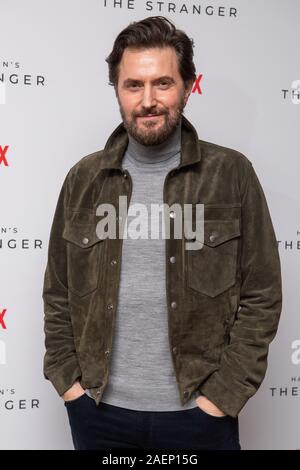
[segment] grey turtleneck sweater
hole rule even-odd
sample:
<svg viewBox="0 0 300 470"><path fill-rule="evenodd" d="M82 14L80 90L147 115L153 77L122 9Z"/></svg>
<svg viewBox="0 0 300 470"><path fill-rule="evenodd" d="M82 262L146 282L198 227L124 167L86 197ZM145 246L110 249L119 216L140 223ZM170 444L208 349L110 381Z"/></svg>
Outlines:
<svg viewBox="0 0 300 470"><path fill-rule="evenodd" d="M150 222L151 204L163 204L163 187L165 178L168 172L180 163L181 139L181 121L174 133L162 144L151 146L143 146L129 135L129 143L122 162L123 168L128 170L133 182L131 201L128 209L127 226L129 230L131 220L136 218L139 213L135 212L130 215L131 207L137 203L142 204L147 208L148 218L148 238L131 239L129 233L123 242L119 296L108 382L102 397L102 402L129 409L149 411L167 411L188 409L198 406L195 402L196 392L185 406L181 405L170 349L168 333L168 318L166 294L165 263L165 240L162 236L162 215L155 222L155 226L160 228L158 240L151 238L151 226Z"/></svg>

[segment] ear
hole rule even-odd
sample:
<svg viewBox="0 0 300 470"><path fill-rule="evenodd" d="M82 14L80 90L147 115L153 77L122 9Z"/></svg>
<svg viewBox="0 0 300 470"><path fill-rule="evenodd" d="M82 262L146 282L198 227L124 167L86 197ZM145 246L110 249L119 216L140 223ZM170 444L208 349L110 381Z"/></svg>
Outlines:
<svg viewBox="0 0 300 470"><path fill-rule="evenodd" d="M187 84L185 88L184 95L184 104L185 106L191 93L194 82L195 81L191 79Z"/></svg>

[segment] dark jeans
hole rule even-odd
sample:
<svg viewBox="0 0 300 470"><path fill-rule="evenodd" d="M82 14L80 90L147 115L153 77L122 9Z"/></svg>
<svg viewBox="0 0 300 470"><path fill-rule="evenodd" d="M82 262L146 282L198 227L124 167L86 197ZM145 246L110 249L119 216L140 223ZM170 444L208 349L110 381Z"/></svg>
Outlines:
<svg viewBox="0 0 300 470"><path fill-rule="evenodd" d="M229 416L221 417L214 417L204 412L197 406L191 409L175 411L143 411L127 409L101 402L98 407L93 398L85 394L78 398L65 403L68 414L74 446L76 450L90 449L99 450L109 450L113 448L160 449L226 450L240 450L238 423L238 419Z"/></svg>

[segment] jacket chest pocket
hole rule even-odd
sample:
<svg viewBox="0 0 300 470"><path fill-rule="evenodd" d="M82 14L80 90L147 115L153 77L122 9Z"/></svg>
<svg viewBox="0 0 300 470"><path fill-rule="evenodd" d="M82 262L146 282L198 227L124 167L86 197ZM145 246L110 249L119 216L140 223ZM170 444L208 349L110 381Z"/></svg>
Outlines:
<svg viewBox="0 0 300 470"><path fill-rule="evenodd" d="M96 223L86 224L82 224L67 221L63 233L63 237L67 242L67 253L68 287L70 291L81 297L93 292L98 286L101 270L101 265L104 247L104 240L97 237Z"/></svg>
<svg viewBox="0 0 300 470"><path fill-rule="evenodd" d="M217 296L236 283L236 279L238 244L240 237L240 230L239 219L234 219L230 220L204 220L204 235L202 248L197 250L186 250L187 268L187 282L188 286L197 291L211 297Z"/></svg>

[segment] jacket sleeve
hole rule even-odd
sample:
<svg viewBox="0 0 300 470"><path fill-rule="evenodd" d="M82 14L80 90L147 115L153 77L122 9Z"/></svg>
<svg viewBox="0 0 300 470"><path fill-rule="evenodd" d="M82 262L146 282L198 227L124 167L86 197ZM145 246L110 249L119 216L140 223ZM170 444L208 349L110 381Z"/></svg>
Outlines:
<svg viewBox="0 0 300 470"><path fill-rule="evenodd" d="M208 378L199 388L204 395L225 413L234 417L238 414L249 398L256 392L264 378L267 367L267 359L269 344L273 339L277 331L282 305L281 269L278 246L264 192L250 161L248 159L248 175L242 196L241 233L241 284L239 304L230 332L229 342L224 348L222 355L219 369L212 374Z"/></svg>
<svg viewBox="0 0 300 470"><path fill-rule="evenodd" d="M64 226L69 190L69 180L70 170L65 179L61 188L51 228L48 249L48 257L47 264L44 276L43 293L42 295L44 304L44 323L45 343L46 351L44 357L44 363L43 372L46 379L51 381L58 394L61 395L72 386L72 385L81 375L80 367L77 359L70 316L68 301L67 255L66 243L62 236Z"/></svg>

